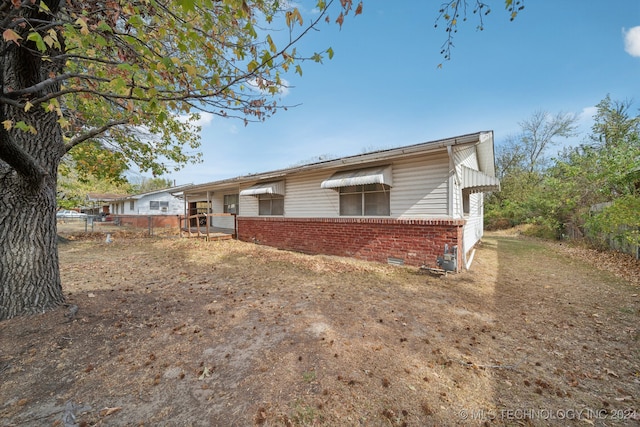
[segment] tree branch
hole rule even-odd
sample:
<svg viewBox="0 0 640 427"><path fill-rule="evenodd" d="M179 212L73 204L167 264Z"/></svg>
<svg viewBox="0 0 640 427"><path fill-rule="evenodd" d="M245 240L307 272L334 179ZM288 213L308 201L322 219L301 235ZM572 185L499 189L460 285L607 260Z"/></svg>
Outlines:
<svg viewBox="0 0 640 427"><path fill-rule="evenodd" d="M129 121L122 119L112 121L98 128L95 128L87 132L77 136L69 141L65 146L65 151L68 152L73 148L78 145L89 139L93 138L105 132L109 129L115 126L127 124Z"/></svg>
<svg viewBox="0 0 640 427"><path fill-rule="evenodd" d="M0 159L12 167L15 171L26 179L32 182L40 182L48 173L36 162L37 161L20 147L13 143L7 130L2 126L0 126Z"/></svg>

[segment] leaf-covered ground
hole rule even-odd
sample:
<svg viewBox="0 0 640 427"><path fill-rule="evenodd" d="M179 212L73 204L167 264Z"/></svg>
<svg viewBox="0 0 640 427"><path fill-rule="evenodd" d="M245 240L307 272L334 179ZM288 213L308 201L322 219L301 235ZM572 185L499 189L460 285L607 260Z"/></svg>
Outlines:
<svg viewBox="0 0 640 427"><path fill-rule="evenodd" d="M624 257L625 278L614 276L597 254L575 248L498 234L485 237L470 271L441 278L419 273L417 269L383 265L325 256L309 256L236 241L211 242L171 238L129 238L116 232L113 244L90 235L60 243L63 283L69 304L79 307L76 316L66 317L72 307L0 323L0 424L8 426L136 425L197 426L305 425L342 426L555 425L637 425L640 418L639 262Z"/></svg>

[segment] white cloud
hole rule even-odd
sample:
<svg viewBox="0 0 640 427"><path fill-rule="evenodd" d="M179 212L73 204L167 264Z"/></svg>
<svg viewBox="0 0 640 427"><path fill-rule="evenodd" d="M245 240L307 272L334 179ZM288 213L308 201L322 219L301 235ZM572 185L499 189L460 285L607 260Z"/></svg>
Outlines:
<svg viewBox="0 0 640 427"><path fill-rule="evenodd" d="M640 57L640 26L636 26L629 29L630 30L623 29L624 40L625 46L625 51L629 54L634 57Z"/></svg>
<svg viewBox="0 0 640 427"><path fill-rule="evenodd" d="M212 113L204 112L199 112L200 117L198 120L190 121L190 115L182 115L178 117L178 121L185 123L189 122L191 124L195 126L205 127L209 125L213 120L214 116Z"/></svg>
<svg viewBox="0 0 640 427"><path fill-rule="evenodd" d="M578 119L580 123L588 122L592 121L594 116L597 112L597 107L595 106L589 106L591 107L586 107L582 109L581 113L578 115Z"/></svg>

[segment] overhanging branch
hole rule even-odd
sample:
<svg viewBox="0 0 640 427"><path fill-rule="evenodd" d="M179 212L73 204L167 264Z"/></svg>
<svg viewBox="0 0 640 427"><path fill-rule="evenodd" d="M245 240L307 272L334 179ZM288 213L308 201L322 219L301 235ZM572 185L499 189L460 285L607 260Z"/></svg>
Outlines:
<svg viewBox="0 0 640 427"><path fill-rule="evenodd" d="M128 123L128 121L123 119L121 120L115 120L108 123L98 128L95 128L75 137L68 142L65 146L65 151L68 152L73 148L89 139L93 138L105 132L111 128L119 125L123 125Z"/></svg>

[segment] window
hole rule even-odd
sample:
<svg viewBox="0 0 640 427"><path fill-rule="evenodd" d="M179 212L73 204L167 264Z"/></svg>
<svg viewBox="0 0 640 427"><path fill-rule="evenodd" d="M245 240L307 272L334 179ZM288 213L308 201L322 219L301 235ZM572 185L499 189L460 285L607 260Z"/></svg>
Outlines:
<svg viewBox="0 0 640 427"><path fill-rule="evenodd" d="M466 216L470 214L470 194L469 190L463 189L462 193L463 213Z"/></svg>
<svg viewBox="0 0 640 427"><path fill-rule="evenodd" d="M129 210L132 211L135 209L135 203L132 199L132 201L130 201L130 205Z"/></svg>
<svg viewBox="0 0 640 427"><path fill-rule="evenodd" d="M223 212L225 213L236 214L238 213L238 198L239 198L238 194L232 194L228 195L224 195L223 206Z"/></svg>
<svg viewBox="0 0 640 427"><path fill-rule="evenodd" d="M344 187L340 187L340 216L390 216L390 187L383 184L367 184L365 185L356 185Z"/></svg>
<svg viewBox="0 0 640 427"><path fill-rule="evenodd" d="M284 215L284 196L280 195L272 194L259 194L259 215Z"/></svg>
<svg viewBox="0 0 640 427"><path fill-rule="evenodd" d="M169 203L168 201L150 201L150 210L161 210L164 212L168 211Z"/></svg>

